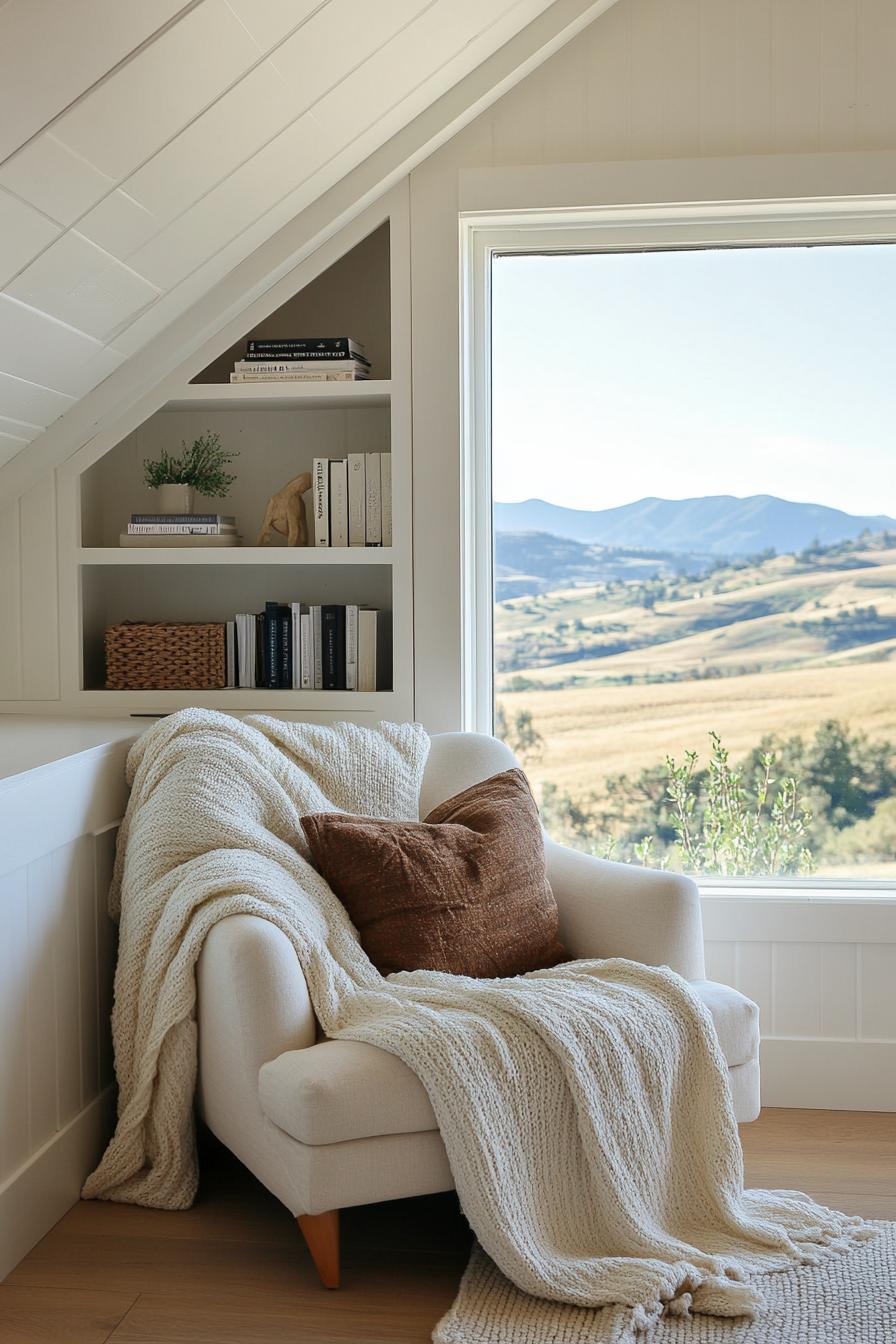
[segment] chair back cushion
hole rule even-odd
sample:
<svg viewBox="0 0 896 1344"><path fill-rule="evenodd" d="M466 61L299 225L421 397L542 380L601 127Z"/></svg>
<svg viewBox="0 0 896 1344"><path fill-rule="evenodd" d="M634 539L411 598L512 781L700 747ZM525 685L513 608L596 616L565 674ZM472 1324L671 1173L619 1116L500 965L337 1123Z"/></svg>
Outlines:
<svg viewBox="0 0 896 1344"><path fill-rule="evenodd" d="M567 957L558 937L558 912L545 872L544 844L537 808L522 770L514 768L480 781L437 806L422 822L392 822L337 813L314 814L301 819L314 863L345 906L358 931L363 948L382 974L427 969L474 977L505 977L556 964Z"/></svg>
<svg viewBox="0 0 896 1344"><path fill-rule="evenodd" d="M471 732L448 732L432 736L420 794L420 818L425 818L436 806L488 777L519 766L519 762L506 744L492 736Z"/></svg>

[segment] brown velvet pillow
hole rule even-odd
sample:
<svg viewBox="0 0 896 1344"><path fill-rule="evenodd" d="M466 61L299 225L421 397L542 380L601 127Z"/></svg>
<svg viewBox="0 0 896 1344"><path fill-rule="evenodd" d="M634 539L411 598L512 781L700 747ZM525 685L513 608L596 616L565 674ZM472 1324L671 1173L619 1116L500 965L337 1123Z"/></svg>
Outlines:
<svg viewBox="0 0 896 1344"><path fill-rule="evenodd" d="M382 974L403 970L429 969L471 977L506 977L557 964L568 956L558 938L558 912L545 872L544 846L537 808L523 772L514 768L476 784L436 807L422 823L392 822L337 813L314 814L301 818L313 861L346 908L359 933L363 949Z"/></svg>

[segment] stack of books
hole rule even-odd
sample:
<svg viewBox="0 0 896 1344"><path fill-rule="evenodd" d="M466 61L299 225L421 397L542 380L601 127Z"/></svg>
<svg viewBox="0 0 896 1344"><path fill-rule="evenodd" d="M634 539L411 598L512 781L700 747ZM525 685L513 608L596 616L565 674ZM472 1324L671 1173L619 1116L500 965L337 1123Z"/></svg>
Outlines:
<svg viewBox="0 0 896 1344"><path fill-rule="evenodd" d="M371 452L349 454L344 458L315 457L313 461L311 494L314 523L314 544L319 547L366 546L392 546L392 493L391 454Z"/></svg>
<svg viewBox="0 0 896 1344"><path fill-rule="evenodd" d="M345 382L368 379L371 362L366 357L364 346L348 337L327 337L323 338L277 338L247 341L245 359L236 361L230 379L231 383L332 381Z"/></svg>
<svg viewBox="0 0 896 1344"><path fill-rule="evenodd" d="M132 514L126 532L120 534L119 545L123 547L176 547L183 546L230 547L240 545L241 537L237 534L234 516L215 514L142 514Z"/></svg>
<svg viewBox="0 0 896 1344"><path fill-rule="evenodd" d="M261 613L240 613L226 623L226 665L228 686L271 689L375 691L391 689L391 612L354 605L305 605L297 601L286 605L270 600Z"/></svg>

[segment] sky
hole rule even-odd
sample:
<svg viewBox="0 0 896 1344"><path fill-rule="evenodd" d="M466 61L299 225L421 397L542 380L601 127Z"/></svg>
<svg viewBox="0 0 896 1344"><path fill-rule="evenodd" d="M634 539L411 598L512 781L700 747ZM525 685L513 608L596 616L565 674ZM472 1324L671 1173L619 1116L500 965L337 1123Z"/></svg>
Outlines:
<svg viewBox="0 0 896 1344"><path fill-rule="evenodd" d="M571 507L601 510L652 495L673 499L712 494L766 494L833 506L854 514L896 514L896 244L496 258L493 270L493 468L495 500L508 501L537 497Z"/></svg>

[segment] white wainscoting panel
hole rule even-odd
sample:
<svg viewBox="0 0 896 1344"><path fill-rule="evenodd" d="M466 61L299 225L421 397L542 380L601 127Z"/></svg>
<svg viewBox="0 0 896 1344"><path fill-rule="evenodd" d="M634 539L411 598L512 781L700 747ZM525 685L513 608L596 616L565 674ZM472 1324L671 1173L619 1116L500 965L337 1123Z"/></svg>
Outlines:
<svg viewBox="0 0 896 1344"><path fill-rule="evenodd" d="M30 1248L77 1199L80 1187L108 1138L113 1096L113 1069L110 1025L115 957L115 928L106 910L118 820L125 802L124 761L126 742L102 751L92 750L61 763L15 775L0 784L0 1278L4 1277ZM23 810L42 820L44 852L36 852L35 835L11 837ZM94 828L79 834L73 822L78 811Z"/></svg>
<svg viewBox="0 0 896 1344"><path fill-rule="evenodd" d="M767 1106L896 1110L896 901L858 896L834 899L703 895L707 976L738 989L759 1004L762 1039L762 1101Z"/></svg>

